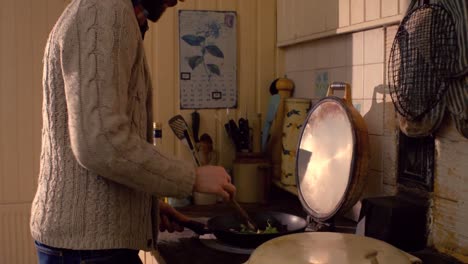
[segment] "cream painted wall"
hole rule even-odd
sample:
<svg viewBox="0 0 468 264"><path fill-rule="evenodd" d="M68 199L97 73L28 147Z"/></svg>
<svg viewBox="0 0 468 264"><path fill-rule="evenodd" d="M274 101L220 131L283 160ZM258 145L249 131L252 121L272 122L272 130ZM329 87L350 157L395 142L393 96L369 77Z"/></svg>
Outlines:
<svg viewBox="0 0 468 264"><path fill-rule="evenodd" d="M35 192L37 181L41 140L42 66L42 58L46 40L52 27L69 0L21 0L13 1L1 0L0 17L0 182L0 263L30 264L35 262L34 248L29 232L29 217L31 203ZM268 98L268 86L275 77L276 29L276 0L187 0L177 8L184 9L221 10L235 10L238 14L238 51L239 109L231 111L231 117L237 117L240 110L247 109L249 118L258 112L265 112ZM179 112L178 74L177 9L172 9L166 13L159 23L151 26L151 31L147 36L145 41L147 57L152 70L152 75L154 83L155 121L164 122L164 150L181 158L190 159L188 152L178 143L167 125L168 119ZM212 136L220 155L220 162L229 168L235 155L232 146L226 136L222 126L226 120L225 110L201 110L201 133L207 132ZM147 263L155 263L152 257L148 254L141 256ZM189 120L190 111L182 111L183 116Z"/></svg>
<svg viewBox="0 0 468 264"><path fill-rule="evenodd" d="M151 32L145 39L149 63L152 69L154 91L155 115L155 121L163 122L163 148L166 153L174 154L190 161L190 154L186 147L177 141L166 122L173 116L180 113L190 125L191 121L190 115L193 110L179 110L178 67L178 32L177 9L204 10L223 10L236 11L238 16L238 108L229 111L230 118L235 118L236 120L247 113L249 119L254 118L257 112L265 114L269 97L269 85L276 75L275 69L276 35L276 1L268 0L193 0L179 4L177 8L170 11L155 25L150 27ZM199 110L201 118L200 134L207 133L212 137L215 143L215 147L219 153L219 163L230 168L235 155L232 143L227 137L224 126L227 121L227 110Z"/></svg>
<svg viewBox="0 0 468 264"><path fill-rule="evenodd" d="M30 237L29 226L30 207L36 188L39 165L39 157L41 141L41 129L42 125L41 114L42 92L41 84L42 74L42 58L46 40L50 30L66 4L64 0L48 0L38 1L22 0L12 1L2 0L0 6L0 128L0 263L30 264L36 261L33 246L33 242Z"/></svg>

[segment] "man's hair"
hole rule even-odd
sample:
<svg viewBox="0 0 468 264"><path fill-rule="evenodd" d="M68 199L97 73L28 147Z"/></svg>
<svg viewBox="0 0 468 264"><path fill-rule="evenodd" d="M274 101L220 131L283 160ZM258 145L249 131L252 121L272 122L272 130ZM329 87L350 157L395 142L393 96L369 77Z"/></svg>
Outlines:
<svg viewBox="0 0 468 264"><path fill-rule="evenodd" d="M147 11L148 13L148 19L154 22L156 22L162 15L166 9L167 7L164 0L142 0L142 4Z"/></svg>

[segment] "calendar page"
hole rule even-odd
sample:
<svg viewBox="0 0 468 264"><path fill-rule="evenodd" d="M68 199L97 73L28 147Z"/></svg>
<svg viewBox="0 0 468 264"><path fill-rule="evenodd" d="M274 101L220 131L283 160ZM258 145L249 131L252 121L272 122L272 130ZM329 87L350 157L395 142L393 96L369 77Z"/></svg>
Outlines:
<svg viewBox="0 0 468 264"><path fill-rule="evenodd" d="M237 107L237 18L236 12L228 11L203 11L179 10L179 45L180 59L179 63L180 75L180 109L186 109L232 108Z"/></svg>

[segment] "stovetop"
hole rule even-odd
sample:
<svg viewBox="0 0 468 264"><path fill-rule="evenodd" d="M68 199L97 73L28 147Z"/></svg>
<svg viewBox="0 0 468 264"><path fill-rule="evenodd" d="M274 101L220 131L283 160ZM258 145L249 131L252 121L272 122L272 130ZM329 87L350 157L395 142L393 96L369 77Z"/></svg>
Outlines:
<svg viewBox="0 0 468 264"><path fill-rule="evenodd" d="M185 229L184 232L176 233L169 233L165 232L160 234L159 239L158 247L162 257L165 259L168 264L187 263L201 264L214 263L236 264L241 263L245 263L254 249L236 247L224 243L216 239L214 235L210 234L202 236L198 236L191 230ZM354 228L347 226L338 224L336 228L338 232L354 233ZM312 224L306 228L305 232L312 232L316 231L316 226ZM201 222L205 222L209 219L206 217L201 217L199 218L194 218L194 220Z"/></svg>
<svg viewBox="0 0 468 264"><path fill-rule="evenodd" d="M184 264L188 263L199 264L221 263L226 264L236 264L245 263L248 259L252 250L253 249L243 249L232 247L219 243L213 235L207 235L200 237L190 230L186 229L182 232L178 233L169 233L165 232L160 234L159 237L158 247L160 254L168 264ZM206 222L208 218L195 218L194 220L202 222Z"/></svg>

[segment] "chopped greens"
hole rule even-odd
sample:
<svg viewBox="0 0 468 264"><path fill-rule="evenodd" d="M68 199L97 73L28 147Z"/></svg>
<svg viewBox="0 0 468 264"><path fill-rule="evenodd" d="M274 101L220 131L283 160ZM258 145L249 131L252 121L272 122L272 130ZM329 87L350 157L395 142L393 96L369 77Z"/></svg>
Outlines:
<svg viewBox="0 0 468 264"><path fill-rule="evenodd" d="M240 225L241 228L239 232L241 233L248 234L272 234L279 233L279 232L276 227L273 227L268 219L266 229L264 230L257 229L257 231L252 230L243 224Z"/></svg>

